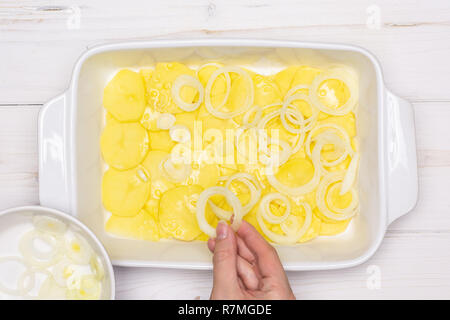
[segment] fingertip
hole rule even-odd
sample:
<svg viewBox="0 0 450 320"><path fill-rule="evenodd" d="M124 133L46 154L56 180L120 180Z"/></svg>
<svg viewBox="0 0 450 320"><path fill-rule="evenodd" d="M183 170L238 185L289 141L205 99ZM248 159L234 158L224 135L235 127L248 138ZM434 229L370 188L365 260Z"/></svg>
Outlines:
<svg viewBox="0 0 450 320"><path fill-rule="evenodd" d="M212 253L214 252L215 244L215 239L213 238L209 238L207 244L208 248Z"/></svg>
<svg viewBox="0 0 450 320"><path fill-rule="evenodd" d="M246 289L251 290L256 290L259 288L260 284L260 280L258 276L258 274L255 270L252 264L251 265L248 261L241 257L238 257L237 261L237 265L238 273Z"/></svg>
<svg viewBox="0 0 450 320"><path fill-rule="evenodd" d="M222 288L219 290L224 290L230 292L234 291L238 284L237 267L237 249L236 238L232 229L226 222L221 221L218 224L216 229L217 235L214 242L213 261L213 280L215 288ZM208 246L211 245L209 241Z"/></svg>
<svg viewBox="0 0 450 320"><path fill-rule="evenodd" d="M243 239L238 235L236 237L237 242L238 254L243 258L249 262L250 264L254 264L256 259L255 256L248 247L245 243Z"/></svg>
<svg viewBox="0 0 450 320"><path fill-rule="evenodd" d="M266 242L262 235L258 232L254 226L249 223L245 221L243 221L240 227L237 232L237 235L245 241L243 242L248 242L248 240L251 240L261 242L261 241Z"/></svg>
<svg viewBox="0 0 450 320"><path fill-rule="evenodd" d="M221 220L220 220L217 225L216 230L216 240L220 241L230 237L233 232L229 225L225 221Z"/></svg>
<svg viewBox="0 0 450 320"><path fill-rule="evenodd" d="M242 224L238 231L238 237L241 238L251 252L256 256L259 267L262 275L264 276L277 273L278 274L284 273L279 257L274 247L267 242L264 238L253 226L248 223L242 223Z"/></svg>
<svg viewBox="0 0 450 320"><path fill-rule="evenodd" d="M240 235L244 235L253 232L257 232L257 231L251 224L244 220L243 220L238 230L237 229L237 234Z"/></svg>

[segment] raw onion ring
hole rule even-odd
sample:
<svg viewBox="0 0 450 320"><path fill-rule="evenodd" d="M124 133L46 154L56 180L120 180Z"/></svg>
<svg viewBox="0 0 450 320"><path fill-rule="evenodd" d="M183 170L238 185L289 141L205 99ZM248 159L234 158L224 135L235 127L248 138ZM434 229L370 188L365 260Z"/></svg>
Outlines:
<svg viewBox="0 0 450 320"><path fill-rule="evenodd" d="M34 226L38 231L51 233L52 234L59 235L64 234L64 233L67 229L67 225L63 222L59 220L49 216L36 215L32 217L32 222Z"/></svg>
<svg viewBox="0 0 450 320"><path fill-rule="evenodd" d="M86 238L76 231L67 231L68 227L65 223L53 217L33 215L32 221L35 228L27 232L19 240L19 250L24 257L0 257L0 263L11 261L20 263L25 267L24 271L20 274L15 288L8 288L0 282L0 292L20 297L24 299L66 299L66 286L72 279L71 288L78 286L77 278L81 277L86 273L92 273L91 277L101 280L104 275L103 265ZM36 280L36 274L42 274L47 277L43 283ZM43 241L50 249L41 248L35 240ZM38 294L28 294L34 289L38 289ZM66 269L67 266L71 268L68 273ZM66 250L62 250L65 245Z"/></svg>
<svg viewBox="0 0 450 320"><path fill-rule="evenodd" d="M157 128L163 130L167 130L171 128L174 124L176 121L176 120L175 116L169 113L164 113L160 115L157 120Z"/></svg>
<svg viewBox="0 0 450 320"><path fill-rule="evenodd" d="M257 125L261 119L262 115L262 109L258 106L254 106L251 108L244 114L243 119L243 123L245 127L252 127ZM250 117L255 111L256 113L255 117L252 122L248 122Z"/></svg>
<svg viewBox="0 0 450 320"><path fill-rule="evenodd" d="M345 142L346 145L350 146L349 155L353 155L354 151L351 147L350 138L345 130L340 126L336 124L332 123L322 123L322 124L315 126L309 133L306 139L305 144L305 150L307 155L311 157L311 146L310 148L311 143L314 139L313 134L318 130L324 128L331 128L336 131L338 132Z"/></svg>
<svg viewBox="0 0 450 320"><path fill-rule="evenodd" d="M170 128L169 133L170 136L173 141L181 143L185 143L190 141L191 139L191 133L188 127L187 127L183 125L175 125Z"/></svg>
<svg viewBox="0 0 450 320"><path fill-rule="evenodd" d="M52 275L47 272L40 272L47 275L46 279L44 280L39 289L39 291L37 297L31 297L32 299L45 300L63 300L67 298L66 295L67 289L59 286L56 282Z"/></svg>
<svg viewBox="0 0 450 320"><path fill-rule="evenodd" d="M309 95L315 107L316 107L321 111L327 114L338 116L340 115L344 115L352 111L357 103L358 97L358 87L355 79L348 73L338 69L335 69L319 74L313 81L310 88ZM350 96L343 106L336 108L331 108L324 105L320 100L317 94L317 91L323 82L328 80L339 80L343 82L348 88L350 92Z"/></svg>
<svg viewBox="0 0 450 320"><path fill-rule="evenodd" d="M350 190L352 197L351 203L345 208L343 209L335 207L332 206L332 195L334 191L338 188L342 186L342 183L337 183L333 184L329 189L326 196L325 201L328 208L332 208L334 212L342 214L344 214L348 211L348 207L349 208L355 209L357 207L358 203L358 198L356 194L356 191L353 189Z"/></svg>
<svg viewBox="0 0 450 320"><path fill-rule="evenodd" d="M189 176L191 174L192 168L191 166L185 163L183 163L177 164L182 167L180 168L182 169L177 169L171 159L170 155L160 162L159 168L164 175L168 178L168 180L175 182L181 182L186 180Z"/></svg>
<svg viewBox="0 0 450 320"><path fill-rule="evenodd" d="M74 237L71 239L66 239L66 256L76 264L80 264L84 265L89 263L90 259L93 254L92 248L85 238L78 234L74 233Z"/></svg>
<svg viewBox="0 0 450 320"><path fill-rule="evenodd" d="M102 289L101 283L92 275L82 275L77 282L76 286L71 289L69 289L67 293L68 299L85 300L99 299L101 295Z"/></svg>
<svg viewBox="0 0 450 320"><path fill-rule="evenodd" d="M339 195L342 195L348 192L354 183L357 174L357 170L359 162L359 155L355 154L352 159L346 171L346 173L344 177Z"/></svg>
<svg viewBox="0 0 450 320"><path fill-rule="evenodd" d="M174 82L172 88L172 97L174 102L183 110L188 112L195 111L201 104L203 100L204 94L204 89L202 85L198 79L187 74L183 74L178 77ZM189 86L194 88L198 90L199 94L199 98L198 98L197 102L191 103L185 101L181 98L180 93L183 86Z"/></svg>
<svg viewBox="0 0 450 320"><path fill-rule="evenodd" d="M229 189L232 182L236 180L242 182L250 191L250 199L247 204L242 206L243 216L245 216L254 206L258 202L261 195L261 189L258 182L255 177L250 174L241 172L233 175L228 178L225 184L225 188ZM221 219L228 220L231 218L232 212L221 208L216 205L211 201L208 202L215 214Z"/></svg>
<svg viewBox="0 0 450 320"><path fill-rule="evenodd" d="M263 153L260 157L259 161L268 167L266 168L273 168L271 169L277 168L282 165L289 160L289 158L292 154L292 147L284 140L268 138L266 146L261 146L264 148L259 150ZM280 146L282 151L280 157L275 157L270 154L268 146L275 145Z"/></svg>
<svg viewBox="0 0 450 320"><path fill-rule="evenodd" d="M265 235L273 242L278 244L289 245L294 244L299 241L306 232L310 226L312 221L312 211L310 206L305 201L299 204L302 205L305 211L305 220L301 228L296 232L288 233L284 235L281 235L270 230L265 223L263 219L261 211L257 210L256 216L258 224Z"/></svg>
<svg viewBox="0 0 450 320"><path fill-rule="evenodd" d="M309 92L309 86L307 85L301 84L296 86L295 86L288 90L288 91L285 95L284 99L286 99L295 94L296 94L296 92L303 89L307 89Z"/></svg>
<svg viewBox="0 0 450 320"><path fill-rule="evenodd" d="M92 271L94 275L98 280L102 280L103 279L105 275L105 271L104 266L101 260L98 256L96 256L91 258L90 265Z"/></svg>
<svg viewBox="0 0 450 320"><path fill-rule="evenodd" d="M280 109L273 111L262 118L260 122L258 123L257 128L257 129L261 130L265 130L265 128L269 121L270 121L278 116L280 116L281 112L281 107ZM297 133L296 136L297 137L295 143L291 146L292 148L292 154L293 154L300 150L300 149L303 144L305 137L305 133L303 130L301 133ZM264 107L266 108L275 106L281 104L274 104Z"/></svg>
<svg viewBox="0 0 450 320"><path fill-rule="evenodd" d="M287 219L280 223L279 225L282 231L286 234L290 234L294 233L299 229L299 225L298 218L296 215L290 215ZM292 225L290 228L287 224L287 223L291 223Z"/></svg>
<svg viewBox="0 0 450 320"><path fill-rule="evenodd" d="M231 206L233 210L233 220L231 226L234 231L237 231L240 225L242 220L243 212L242 206L239 200L235 194L227 188L223 187L219 187L215 186L204 190L200 195L197 202L197 209L196 213L197 217L197 221L201 230L206 234L213 238L216 237L216 231L207 221L205 215L206 206L210 197L217 194L222 195L226 198L228 202Z"/></svg>
<svg viewBox="0 0 450 320"><path fill-rule="evenodd" d="M4 257L0 257L0 263L4 263L13 262L21 264L26 268L19 278L16 288L10 288L6 286L0 281L0 292L8 295L19 296L23 296L31 290L34 282L34 275L32 275L32 282L31 287L27 287L21 286L26 275L31 274L29 265L27 265L26 261L20 257L12 256L8 256Z"/></svg>
<svg viewBox="0 0 450 320"><path fill-rule="evenodd" d="M311 130L315 123L318 117L319 113L318 109L314 108L313 104L308 96L304 94L294 94L286 98L280 111L280 119L285 129L291 133L295 134ZM312 111L312 115L305 120L303 115L296 107L292 105L292 102L297 100L302 100L306 102L310 105ZM292 123L301 127L295 128L287 123L287 120Z"/></svg>
<svg viewBox="0 0 450 320"><path fill-rule="evenodd" d="M230 73L223 73L226 83L226 90L223 100L222 98L222 102L215 108L219 109L223 107L228 99L231 91L231 78L229 74ZM211 93L205 90L205 96L209 94L210 95ZM218 66L218 69L224 67L222 66ZM212 91L212 86L211 89Z"/></svg>
<svg viewBox="0 0 450 320"><path fill-rule="evenodd" d="M205 106L208 111L214 116L218 118L225 119L229 119L241 114L245 112L252 106L254 99L254 89L253 82L251 78L247 72L241 68L237 67L223 67L216 70L211 76L206 86L205 93ZM211 93L212 87L217 77L223 74L227 74L232 73L236 73L242 76L247 84L249 92L244 106L236 111L232 112L222 112L218 110L223 107L226 102L228 98L223 100L219 106L215 108L212 106L211 97ZM227 90L228 96L230 92Z"/></svg>
<svg viewBox="0 0 450 320"><path fill-rule="evenodd" d="M74 263L72 261L68 260L64 260L57 263L57 264L53 266L52 274L53 278L58 285L62 287L66 287L67 285L67 279L76 271L73 267ZM67 269L68 268L70 268L70 274L66 277Z"/></svg>
<svg viewBox="0 0 450 320"><path fill-rule="evenodd" d="M279 193L269 193L262 198L259 207L261 211L263 218L270 223L275 224L279 224L287 219L291 212L291 204L289 199L285 196ZM276 200L280 200L284 203L286 207L285 211L282 216L278 216L273 214L270 209L270 204Z"/></svg>
<svg viewBox="0 0 450 320"><path fill-rule="evenodd" d="M352 201L351 205L344 209L332 208L335 212L329 209L325 199L327 192L329 186L335 183L344 179L345 173L346 172L340 171L328 173L324 176L318 187L316 194L316 201L318 208L323 215L330 219L338 221L342 221L350 218L354 216L357 212L358 205L357 196L357 192L352 191Z"/></svg>
<svg viewBox="0 0 450 320"><path fill-rule="evenodd" d="M316 145L319 143L322 149L326 145L331 144L335 146L335 148L339 148L344 151L334 160L330 161L324 159L320 159L321 165L327 167L332 167L337 165L344 161L348 156L352 154L351 147L350 145L345 143L341 138L334 133L329 131L324 131L318 135L316 141Z"/></svg>
<svg viewBox="0 0 450 320"><path fill-rule="evenodd" d="M210 62L199 66L196 70L196 75L198 79L199 75L199 72L203 69L209 66L214 66L218 68L220 68L224 66L220 64L215 62Z"/></svg>
<svg viewBox="0 0 450 320"><path fill-rule="evenodd" d="M299 196L310 192L314 190L320 181L320 176L321 172L320 167L320 154L321 146L319 147L316 145L313 150L312 161L314 168L314 174L310 181L305 184L298 187L289 187L283 184L276 178L274 174L271 173L267 174L267 178L270 185L276 189L277 191L290 196Z"/></svg>
<svg viewBox="0 0 450 320"><path fill-rule="evenodd" d="M56 236L46 233L40 232L35 230L31 230L23 235L19 243L19 250L27 263L34 267L45 267L53 264L59 259L60 253L60 242ZM47 252L39 250L34 244L34 240L40 240L44 242L50 246L51 250Z"/></svg>

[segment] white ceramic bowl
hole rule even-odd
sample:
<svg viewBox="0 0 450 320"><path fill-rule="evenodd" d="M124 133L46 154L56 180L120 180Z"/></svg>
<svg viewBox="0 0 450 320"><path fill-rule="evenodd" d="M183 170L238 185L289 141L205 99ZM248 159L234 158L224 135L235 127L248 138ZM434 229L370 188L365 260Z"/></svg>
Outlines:
<svg viewBox="0 0 450 320"><path fill-rule="evenodd" d="M388 91L383 82L381 67L374 56L362 48L344 45L280 41L215 39L206 40L134 42L104 45L92 48L82 55L75 66L70 87L62 94L46 104L40 113L39 124L39 152L40 198L41 204L71 213L91 228L108 250L114 264L126 266L147 266L206 269L211 269L211 256L204 243L195 242L185 243L172 241L148 242L115 238L104 231L104 209L101 202L101 184L103 164L99 146L99 140L104 120L102 104L103 87L120 68L140 68L150 66L159 61L178 61L194 66L211 60L240 65L264 74L272 74L289 65L300 64L323 66L332 63L342 63L353 67L359 74L360 102L357 112L357 128L361 149L359 187L361 211L344 234L333 237L320 237L304 244L293 246L278 246L277 249L286 270L312 270L350 267L366 261L378 248L390 223L413 208L417 200L418 186L413 109L409 103Z"/></svg>
<svg viewBox="0 0 450 320"><path fill-rule="evenodd" d="M101 260L105 268L105 276L102 285L103 289L101 299L112 300L115 298L115 280L113 267L106 250L91 230L75 218L58 210L37 206L26 206L9 209L0 212L0 256L5 255L17 255L12 251L17 250L11 243L20 241L17 237L21 234L20 231L31 225L31 217L37 215L47 216L56 218L64 222L68 225L72 227L84 237Z"/></svg>

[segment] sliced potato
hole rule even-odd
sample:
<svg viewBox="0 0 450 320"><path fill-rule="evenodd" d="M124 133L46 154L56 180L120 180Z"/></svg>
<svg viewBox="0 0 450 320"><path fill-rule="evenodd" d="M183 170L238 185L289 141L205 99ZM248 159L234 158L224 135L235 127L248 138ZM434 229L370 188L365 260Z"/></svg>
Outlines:
<svg viewBox="0 0 450 320"><path fill-rule="evenodd" d="M174 114L183 112L183 110L178 107L172 98L172 87L175 80L181 75L186 75L195 76L195 71L180 63L174 62L168 63L158 63L156 66L149 83L150 88L148 100L148 103L153 110L163 113L170 113ZM190 87L183 87L180 93L180 97L186 102L192 103L198 94L197 89Z"/></svg>
<svg viewBox="0 0 450 320"><path fill-rule="evenodd" d="M202 233L198 225L196 215L196 203L200 194L204 189L196 184L191 186L180 186L169 190L162 195L159 207L159 216L161 228L169 235L178 240L191 241L197 238Z"/></svg>
<svg viewBox="0 0 450 320"><path fill-rule="evenodd" d="M174 183L170 182L160 169L161 162L167 158L169 154L167 152L156 150L151 150L148 154L142 164L146 169L150 176L151 185L150 192L150 196L146 202L145 207L151 214L158 215L159 202L161 197L163 193L175 186Z"/></svg>
<svg viewBox="0 0 450 320"><path fill-rule="evenodd" d="M147 132L140 124L135 122L131 123L127 123L109 122L105 127L101 137L100 144L103 157L106 163L117 170L126 170L137 166L145 157L148 151L149 145L149 137Z"/></svg>
<svg viewBox="0 0 450 320"><path fill-rule="evenodd" d="M103 103L105 109L113 115L118 121L138 121L141 117L144 111L145 105L145 93L144 80L140 74L127 69L125 69L118 72L114 77L107 85L104 90Z"/></svg>
<svg viewBox="0 0 450 320"><path fill-rule="evenodd" d="M102 199L104 207L114 215L125 217L135 216L142 209L150 194L150 183L149 176L144 167L140 166L131 170L121 171L110 169L104 174L102 184Z"/></svg>
<svg viewBox="0 0 450 320"><path fill-rule="evenodd" d="M132 217L123 217L112 215L107 222L105 227L106 231L115 235L127 238L131 238L141 240L157 241L160 239L159 232L158 222L153 215L149 214L146 210L141 210L136 216Z"/></svg>

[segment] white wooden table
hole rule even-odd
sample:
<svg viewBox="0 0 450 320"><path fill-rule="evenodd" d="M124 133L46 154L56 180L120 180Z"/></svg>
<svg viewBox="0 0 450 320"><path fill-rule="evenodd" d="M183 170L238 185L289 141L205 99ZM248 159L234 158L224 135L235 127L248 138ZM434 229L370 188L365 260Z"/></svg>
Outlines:
<svg viewBox="0 0 450 320"><path fill-rule="evenodd" d="M363 0L270 1L266 0L190 0L138 1L82 0L76 1L0 0L0 209L38 203L37 115L42 104L66 88L76 59L87 48L100 42L135 39L233 37L281 39L346 43L364 46L380 58L388 88L413 102L415 108L420 188L420 199L414 210L391 225L382 246L371 260L360 266L346 270L288 273L293 289L298 299L325 298L450 298L450 44L450 0L419 1ZM116 268L117 294L118 299L208 298L212 282L211 272L154 269ZM380 278L380 286L373 285L373 278Z"/></svg>

